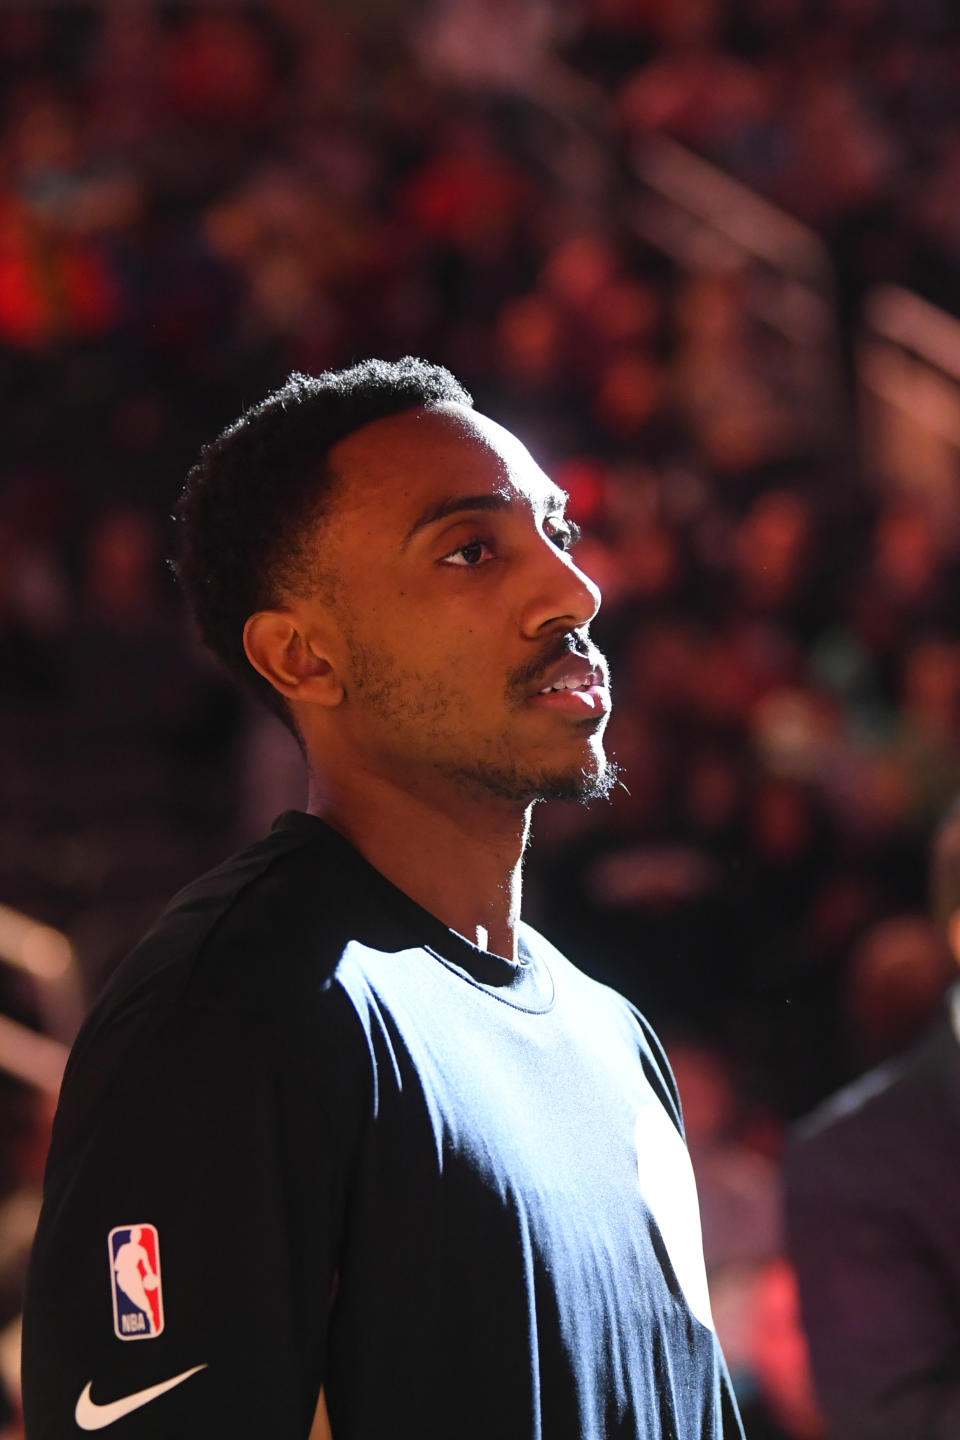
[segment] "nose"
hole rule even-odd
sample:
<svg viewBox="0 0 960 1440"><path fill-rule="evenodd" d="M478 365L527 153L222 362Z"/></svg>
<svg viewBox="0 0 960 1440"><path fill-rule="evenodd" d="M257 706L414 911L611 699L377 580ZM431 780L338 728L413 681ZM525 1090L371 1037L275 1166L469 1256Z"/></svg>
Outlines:
<svg viewBox="0 0 960 1440"><path fill-rule="evenodd" d="M600 588L575 564L570 554L561 550L548 538L540 537L538 552L527 573L528 589L521 617L521 630L525 638L538 639L548 629L573 629L588 625L598 612L601 600Z"/></svg>

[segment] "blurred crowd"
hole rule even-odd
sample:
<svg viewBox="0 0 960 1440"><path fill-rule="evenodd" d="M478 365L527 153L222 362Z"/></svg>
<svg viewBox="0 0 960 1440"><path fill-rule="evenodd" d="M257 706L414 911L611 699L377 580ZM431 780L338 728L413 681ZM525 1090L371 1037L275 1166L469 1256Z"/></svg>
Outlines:
<svg viewBox="0 0 960 1440"><path fill-rule="evenodd" d="M960 311L960 39L944 0L342 0L215 4L77 0L0 6L0 365L4 442L0 456L0 899L65 929L78 946L92 989L174 889L304 798L297 760L279 726L255 713L190 641L165 559L172 499L200 444L289 373L412 352L449 365L487 411L513 428L566 490L585 535L578 557L606 594L595 633L614 665L616 713L610 736L623 784L606 807L543 807L529 864L530 918L587 968L636 1000L667 1038L684 1095L717 1312L756 1438L823 1435L805 1372L791 1273L780 1256L776 1168L785 1126L843 1081L913 1038L950 979L947 951L927 915L925 853L931 827L960 786L960 637L956 541L914 497L877 484L855 459L852 354L859 305L872 284L895 281ZM659 136L679 142L815 230L831 258L836 357L831 427L758 318L751 266L683 263L634 223L637 150ZM2 1008L31 1022L31 996L6 981Z"/></svg>

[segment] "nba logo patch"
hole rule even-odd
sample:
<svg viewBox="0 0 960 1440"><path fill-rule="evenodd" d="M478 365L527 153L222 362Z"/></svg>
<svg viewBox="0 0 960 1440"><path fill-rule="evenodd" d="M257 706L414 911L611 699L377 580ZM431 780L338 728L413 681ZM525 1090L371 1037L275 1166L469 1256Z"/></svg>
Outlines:
<svg viewBox="0 0 960 1440"><path fill-rule="evenodd" d="M117 1226L108 1235L108 1247L115 1333L120 1340L154 1338L162 1332L164 1323L158 1232L152 1224Z"/></svg>

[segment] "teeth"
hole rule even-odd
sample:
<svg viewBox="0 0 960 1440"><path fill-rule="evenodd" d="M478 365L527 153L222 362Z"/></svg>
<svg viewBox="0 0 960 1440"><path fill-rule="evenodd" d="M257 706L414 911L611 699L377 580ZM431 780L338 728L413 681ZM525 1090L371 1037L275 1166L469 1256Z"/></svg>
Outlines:
<svg viewBox="0 0 960 1440"><path fill-rule="evenodd" d="M563 690L572 690L585 688L591 683L592 677L589 676L582 680L575 677L564 677L552 685L543 688L539 693L544 694L552 693Z"/></svg>

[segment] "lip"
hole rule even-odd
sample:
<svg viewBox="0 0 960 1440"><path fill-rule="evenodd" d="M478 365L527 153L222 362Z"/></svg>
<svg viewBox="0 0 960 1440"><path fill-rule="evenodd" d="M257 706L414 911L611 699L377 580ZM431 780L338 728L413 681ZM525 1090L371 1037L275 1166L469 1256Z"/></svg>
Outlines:
<svg viewBox="0 0 960 1440"><path fill-rule="evenodd" d="M609 689L602 685L594 685L573 690L565 690L533 695L528 701L529 705L561 712L581 720L598 720L612 709Z"/></svg>
<svg viewBox="0 0 960 1440"><path fill-rule="evenodd" d="M556 710L584 719L596 718L610 711L611 701L606 676L602 665L582 657L567 655L550 667L535 681L535 688L528 697L528 702L537 706ZM540 693L547 687L557 684L563 680L575 680L576 687Z"/></svg>

